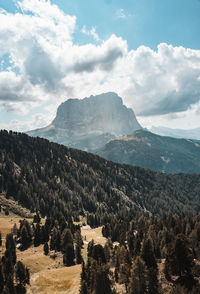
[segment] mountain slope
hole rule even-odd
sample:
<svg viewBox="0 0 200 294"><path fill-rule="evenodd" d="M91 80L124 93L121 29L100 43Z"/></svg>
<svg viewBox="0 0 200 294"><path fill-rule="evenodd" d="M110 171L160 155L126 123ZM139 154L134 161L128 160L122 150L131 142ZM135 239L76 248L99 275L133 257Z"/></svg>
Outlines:
<svg viewBox="0 0 200 294"><path fill-rule="evenodd" d="M39 138L34 138L24 134L4 131L0 131L0 193L5 191L7 199L11 197L18 202L32 211L38 210L44 215L55 215L61 212L67 216L74 216L77 220L79 215L96 214L95 219L95 223L99 225L110 219L115 215L120 219L125 219L130 220L133 216L138 216L146 214L163 215L176 213L183 214L200 211L199 197L200 191L200 175L168 175L148 170L141 168L118 164L111 162L92 154L73 149L69 149L64 146L55 143L51 143L47 140Z"/></svg>
<svg viewBox="0 0 200 294"><path fill-rule="evenodd" d="M107 159L120 163L124 163L139 166L157 171L160 171L168 173L200 173L200 144L191 140L178 139L160 136L144 130L138 130L131 135L119 138L111 141L102 148L96 151L97 154Z"/></svg>
<svg viewBox="0 0 200 294"><path fill-rule="evenodd" d="M131 133L136 130L141 128L135 117L133 110L126 107L123 103L121 98L117 94L110 92L80 100L78 99L69 99L58 107L56 116L52 123L48 127L31 131L27 133L32 136L38 136L46 138L52 141L83 150L92 150L102 146L115 137Z"/></svg>

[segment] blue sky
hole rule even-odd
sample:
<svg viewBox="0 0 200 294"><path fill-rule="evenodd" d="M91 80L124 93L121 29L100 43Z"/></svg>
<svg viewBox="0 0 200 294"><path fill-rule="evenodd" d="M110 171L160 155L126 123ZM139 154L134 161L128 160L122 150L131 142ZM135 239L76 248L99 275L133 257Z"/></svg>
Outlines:
<svg viewBox="0 0 200 294"><path fill-rule="evenodd" d="M110 35L114 33L119 36L128 41L129 49L135 49L141 45L148 46L155 49L159 43L165 42L173 45L174 46L182 46L195 49L200 49L200 38L197 37L200 35L200 1L196 0L123 0L101 1L86 0L84 1L80 0L78 1L51 1L58 5L67 13L73 14L77 16L77 23L81 28L84 24L89 27L95 26L99 34L103 39L107 39Z"/></svg>
<svg viewBox="0 0 200 294"><path fill-rule="evenodd" d="M75 15L77 18L77 26L81 29L84 25L89 28L95 26L98 33L102 39L106 39L113 33L128 41L129 49L135 49L141 45L148 46L155 49L159 43L165 42L177 46L182 46L194 49L200 49L200 1L198 0L139 0L100 0L96 1L92 0L76 0L72 1L66 0L54 0L50 2L57 5L67 14ZM11 0L0 0L0 7L10 12L17 12L15 2ZM76 43L84 43L89 41L77 32L75 36Z"/></svg>
<svg viewBox="0 0 200 294"><path fill-rule="evenodd" d="M59 103L71 97L81 98L104 91L115 91L122 96L125 104L133 108L140 122L146 127L153 125L164 125L169 127L192 128L200 126L200 17L200 0L194 0L97 0L76 0L72 1L62 0L24 0L18 1L0 0L0 23L4 23L0 31L0 59L0 127L24 130L31 128L44 126L50 122L54 116Z"/></svg>

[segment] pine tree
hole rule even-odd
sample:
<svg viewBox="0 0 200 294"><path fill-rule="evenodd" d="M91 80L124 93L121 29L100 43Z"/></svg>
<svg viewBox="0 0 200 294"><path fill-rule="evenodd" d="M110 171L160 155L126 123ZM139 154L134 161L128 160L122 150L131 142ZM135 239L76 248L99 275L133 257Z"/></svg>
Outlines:
<svg viewBox="0 0 200 294"><path fill-rule="evenodd" d="M82 262L81 280L80 294L89 294L87 287L87 276L85 266L84 259Z"/></svg>
<svg viewBox="0 0 200 294"><path fill-rule="evenodd" d="M56 250L57 246L56 245L57 239L57 235L58 231L56 227L53 227L52 234L51 232L50 245L50 250Z"/></svg>
<svg viewBox="0 0 200 294"><path fill-rule="evenodd" d="M13 235L12 233L8 234L6 236L6 249L9 251L12 263L15 264L16 262L16 245L14 240Z"/></svg>
<svg viewBox="0 0 200 294"><path fill-rule="evenodd" d="M22 248L24 249L28 248L29 244L29 239L27 229L25 225L23 225L21 229L21 240Z"/></svg>
<svg viewBox="0 0 200 294"><path fill-rule="evenodd" d="M63 260L63 264L66 266L71 266L75 264L74 260L75 258L74 248L72 244L68 243L65 247L64 249Z"/></svg>
<svg viewBox="0 0 200 294"><path fill-rule="evenodd" d="M40 225L37 221L36 226L34 232L34 246L36 247L40 245L41 243L41 236L40 229Z"/></svg>
<svg viewBox="0 0 200 294"><path fill-rule="evenodd" d="M49 253L49 247L47 242L46 242L43 247L44 253L46 255L50 254Z"/></svg>
<svg viewBox="0 0 200 294"><path fill-rule="evenodd" d="M189 242L186 236L182 234L179 234L172 243L167 255L166 261L166 265L168 269L168 272L172 275L182 276L189 275L191 274L193 266L194 266L193 255L191 248L189 246Z"/></svg>
<svg viewBox="0 0 200 294"><path fill-rule="evenodd" d="M93 249L94 245L94 240L92 239L88 244L87 250L87 254L88 258L92 256Z"/></svg>
<svg viewBox="0 0 200 294"><path fill-rule="evenodd" d="M81 248L79 244L76 244L75 250L76 262L77 264L81 264L82 262Z"/></svg>
<svg viewBox="0 0 200 294"><path fill-rule="evenodd" d="M25 285L27 280L27 276L26 269L24 265L21 261L17 261L15 271L16 280L19 284L20 286L24 285L23 286Z"/></svg>
<svg viewBox="0 0 200 294"><path fill-rule="evenodd" d="M157 294L159 285L158 284L158 276L157 278L158 273L158 269L156 259L154 254L153 245L151 238L147 238L149 239L143 241L141 252L141 256L143 259L147 267L148 273L148 289L149 287L148 293L151 294Z"/></svg>
<svg viewBox="0 0 200 294"><path fill-rule="evenodd" d="M128 287L128 294L146 294L147 292L147 269L145 264L143 260L138 256L137 256L132 266L130 280Z"/></svg>
<svg viewBox="0 0 200 294"><path fill-rule="evenodd" d="M148 268L152 268L157 269L157 265L154 253L152 240L149 237L148 239L143 241L141 252L141 256L143 260L144 260L147 267Z"/></svg>
<svg viewBox="0 0 200 294"><path fill-rule="evenodd" d="M111 282L109 278L109 271L107 266L105 265L97 265L96 272L95 270L94 287L94 293L97 294L103 294L101 293L111 294L112 292L111 286Z"/></svg>
<svg viewBox="0 0 200 294"><path fill-rule="evenodd" d="M8 279L9 275L13 275L14 269L14 265L13 265L11 253L7 250L6 249L4 256L2 258L3 267L4 277L6 281Z"/></svg>
<svg viewBox="0 0 200 294"><path fill-rule="evenodd" d="M1 293L4 287L4 281L3 270L3 266L0 260L0 293Z"/></svg>
<svg viewBox="0 0 200 294"><path fill-rule="evenodd" d="M92 250L92 257L97 261L101 263L106 263L106 260L103 246L101 244L97 244L96 246L95 244Z"/></svg>
<svg viewBox="0 0 200 294"><path fill-rule="evenodd" d="M61 243L62 251L63 253L66 249L66 247L69 243L70 244L73 246L73 237L70 229L65 229L62 234L61 239Z"/></svg>
<svg viewBox="0 0 200 294"><path fill-rule="evenodd" d="M12 294L16 294L15 288L13 280L13 275L11 274L9 275L8 276L6 280L5 287L4 291L7 293Z"/></svg>

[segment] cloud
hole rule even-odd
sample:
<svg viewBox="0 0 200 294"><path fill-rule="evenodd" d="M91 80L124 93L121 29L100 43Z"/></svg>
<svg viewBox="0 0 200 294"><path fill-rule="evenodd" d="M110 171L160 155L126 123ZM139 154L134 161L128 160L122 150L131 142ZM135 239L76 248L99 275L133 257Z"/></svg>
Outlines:
<svg viewBox="0 0 200 294"><path fill-rule="evenodd" d="M28 88L26 84L25 85L26 81L24 81L22 77L16 75L16 73L11 71L12 72L0 72L0 101L12 101L10 102L17 101L22 101L29 100L29 101L33 98L29 95L28 99L26 96L27 95L26 90L28 90L29 86Z"/></svg>
<svg viewBox="0 0 200 294"><path fill-rule="evenodd" d="M92 27L91 30L87 30L85 25L84 25L81 30L82 33L86 35L91 36L95 39L93 40L100 41L99 35L97 34L96 29L95 27Z"/></svg>
<svg viewBox="0 0 200 294"><path fill-rule="evenodd" d="M59 81L64 77L64 73L61 72L59 68L57 63L52 59L50 55L46 52L37 44L30 49L30 51L24 63L24 69L27 76L32 85L40 85L46 88L47 91L56 91L59 84Z"/></svg>
<svg viewBox="0 0 200 294"><path fill-rule="evenodd" d="M83 54L76 58L76 60L73 66L73 68L76 73L83 72L92 72L96 69L99 68L102 70L108 71L112 70L115 63L119 57L122 57L125 52L124 48L124 44L126 48L126 46L123 41L123 40L112 35L109 40L105 42L100 46L97 47L93 45L94 46L89 46L84 50Z"/></svg>
<svg viewBox="0 0 200 294"><path fill-rule="evenodd" d="M42 100L43 102L54 99L58 99L62 100L69 95L73 93L73 88L76 88L75 81L79 79L79 75L85 72L91 73L96 70L105 71L109 71L113 69L115 63L125 52L126 42L116 36L112 36L106 41L101 41L101 45L88 44L81 46L73 45L72 38L76 24L76 17L64 14L56 5L52 5L50 1L40 0L23 0L17 2L19 9L17 13L12 14L2 10L0 12L1 21L0 32L0 52L1 62L4 66L0 76L5 77L6 81L0 91L0 100L5 101L25 102L31 100L37 102ZM94 27L90 31L82 30L87 34L91 34L96 40L100 40ZM5 69L5 63L4 56L9 56L9 67ZM67 83L68 78L74 82Z"/></svg>
<svg viewBox="0 0 200 294"><path fill-rule="evenodd" d="M77 45L72 38L76 28L76 17L66 14L50 1L40 0L23 0L17 2L19 10L15 13L8 13L0 9L1 24L0 29L0 61L2 65L0 75L0 106L9 111L26 113L43 105L51 104L54 112L58 104L68 98L76 97L80 98L108 91L115 91L123 98L126 105L133 108L136 114L143 117L148 116L175 114L189 111L200 103L200 50L194 50L181 47L174 47L165 43L159 44L157 51L145 46L141 46L135 50L128 50L127 42L119 37L112 35L106 40L101 40L97 34L94 27L90 30L82 28L83 34L94 37L94 44ZM50 117L50 109L45 114ZM197 114L200 107L195 107ZM9 57L9 63L5 60ZM33 116L30 121L34 122ZM123 16L123 9L120 16Z"/></svg>
<svg viewBox="0 0 200 294"><path fill-rule="evenodd" d="M121 19L126 19L127 17L126 13L125 13L124 9L121 8L117 10L116 13L116 18Z"/></svg>
<svg viewBox="0 0 200 294"><path fill-rule="evenodd" d="M136 113L139 115L158 115L186 111L194 104L198 103L200 100L200 51L188 49L181 47L175 47L165 44L160 44L157 51L154 51L146 47L141 47L136 50L129 53L128 59L132 69L129 65L129 75L132 76L130 83L126 90L129 102L131 104L131 95L134 101Z"/></svg>

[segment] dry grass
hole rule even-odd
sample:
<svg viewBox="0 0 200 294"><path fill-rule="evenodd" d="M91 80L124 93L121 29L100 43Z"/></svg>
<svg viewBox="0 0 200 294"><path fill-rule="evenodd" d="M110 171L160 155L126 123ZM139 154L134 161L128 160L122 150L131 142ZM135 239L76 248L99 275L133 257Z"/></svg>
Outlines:
<svg viewBox="0 0 200 294"><path fill-rule="evenodd" d="M10 233L12 228L14 225L14 224L18 225L20 219L22 219L21 217L9 216L1 216L0 219L0 230L2 234L2 238L5 238L6 236L6 234Z"/></svg>
<svg viewBox="0 0 200 294"><path fill-rule="evenodd" d="M30 269L31 277L31 284L28 289L28 294L34 293L39 294L56 294L69 293L74 294L79 292L81 266L79 265L68 267L63 267L62 257L62 253L56 253L57 257L54 259L49 256L45 256L43 253L43 245L36 247L32 247L27 250L17 253L18 260L20 260Z"/></svg>
<svg viewBox="0 0 200 294"><path fill-rule="evenodd" d="M77 266L68 267L64 267L56 269L47 270L40 272L39 276L35 279L34 287L36 291L35 293L46 294L60 294L65 293L74 294L79 293L80 281L81 265L75 265Z"/></svg>
<svg viewBox="0 0 200 294"><path fill-rule="evenodd" d="M32 247L24 251L17 250L17 259L21 261L29 268L31 276L31 283L27 290L27 294L62 294L66 293L71 294L79 294L80 282L81 265L77 265L70 267L64 267L62 260L62 253L56 253L57 257L54 259L49 256L45 256L43 253L43 245L36 247ZM87 243L93 239L96 244L100 244L104 245L107 239L103 237L101 231L101 227L92 230L89 226L86 226L81 228L81 233L85 241L84 247L82 250L82 255L86 261L87 255ZM5 240L6 234L10 233L12 228L15 223L19 226L19 220L23 218L19 217L12 216L0 216L0 230L2 234L3 240L3 244L5 244ZM0 253L4 251L4 246L0 248ZM44 223L44 220L41 221Z"/></svg>
<svg viewBox="0 0 200 294"><path fill-rule="evenodd" d="M57 268L62 266L62 254L60 253L55 253L57 254L57 258L54 259L49 256L45 256L43 253L43 245L41 245L37 247L31 247L24 251L19 251L17 252L17 256L18 260L22 261L29 269L31 274L34 274L47 269L50 268Z"/></svg>
<svg viewBox="0 0 200 294"><path fill-rule="evenodd" d="M84 248L82 250L82 255L85 261L86 261L87 257L87 244L93 239L96 244L98 244L105 245L106 241L106 237L105 239L102 235L102 227L97 227L99 228L92 229L88 226L83 226L81 229L81 234L83 238L84 242Z"/></svg>

